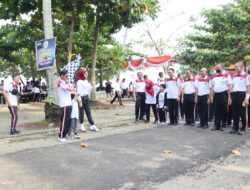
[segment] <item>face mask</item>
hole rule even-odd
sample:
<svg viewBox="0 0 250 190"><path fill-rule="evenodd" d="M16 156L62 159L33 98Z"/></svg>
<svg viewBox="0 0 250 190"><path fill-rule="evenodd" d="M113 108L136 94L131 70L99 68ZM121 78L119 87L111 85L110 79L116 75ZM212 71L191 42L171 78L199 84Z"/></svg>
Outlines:
<svg viewBox="0 0 250 190"><path fill-rule="evenodd" d="M216 73L220 73L222 71L220 69L216 69Z"/></svg>
<svg viewBox="0 0 250 190"><path fill-rule="evenodd" d="M248 70L247 73L250 74L250 70Z"/></svg>

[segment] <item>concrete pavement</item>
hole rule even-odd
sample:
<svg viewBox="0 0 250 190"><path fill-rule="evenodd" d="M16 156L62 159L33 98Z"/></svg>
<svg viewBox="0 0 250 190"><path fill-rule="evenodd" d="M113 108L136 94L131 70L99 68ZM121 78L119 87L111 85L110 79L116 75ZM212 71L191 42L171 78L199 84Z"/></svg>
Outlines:
<svg viewBox="0 0 250 190"><path fill-rule="evenodd" d="M68 144L22 151L0 156L1 171L0 174L0 189L18 190L51 189L70 190L74 189L93 190L134 189L154 189L157 185L189 172L200 166L225 157L229 154L233 148L245 143L249 135L244 136L232 135L227 132L210 132L212 131L188 127L161 127L157 128L153 127L145 129L143 124L139 124L143 130L93 139L86 141L92 145L89 149L81 148L79 142ZM162 153L165 149L173 151L171 154ZM249 175L248 173L243 176Z"/></svg>

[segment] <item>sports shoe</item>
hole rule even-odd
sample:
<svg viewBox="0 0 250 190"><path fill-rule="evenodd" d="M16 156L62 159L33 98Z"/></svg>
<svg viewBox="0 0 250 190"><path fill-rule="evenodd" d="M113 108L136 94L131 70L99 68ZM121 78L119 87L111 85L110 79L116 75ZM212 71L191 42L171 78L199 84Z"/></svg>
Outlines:
<svg viewBox="0 0 250 190"><path fill-rule="evenodd" d="M22 133L18 130L14 130L14 133L17 134Z"/></svg>
<svg viewBox="0 0 250 190"><path fill-rule="evenodd" d="M91 125L90 128L91 131L99 132L101 130L99 129L94 125Z"/></svg>
<svg viewBox="0 0 250 190"><path fill-rule="evenodd" d="M58 138L58 142L59 141L63 143L66 143L66 139L64 138Z"/></svg>
<svg viewBox="0 0 250 190"><path fill-rule="evenodd" d="M86 132L86 127L85 129L84 124L80 124L80 128L81 132Z"/></svg>
<svg viewBox="0 0 250 190"><path fill-rule="evenodd" d="M246 131L244 130L240 131L239 130L237 134L240 135L245 135L246 133Z"/></svg>
<svg viewBox="0 0 250 190"><path fill-rule="evenodd" d="M80 139L80 136L77 134L75 134L73 138L76 139Z"/></svg>

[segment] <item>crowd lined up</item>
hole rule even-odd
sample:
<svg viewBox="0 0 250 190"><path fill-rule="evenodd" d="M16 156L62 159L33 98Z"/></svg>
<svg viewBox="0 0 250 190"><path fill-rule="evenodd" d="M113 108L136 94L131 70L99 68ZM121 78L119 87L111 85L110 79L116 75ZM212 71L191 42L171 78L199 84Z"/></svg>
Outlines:
<svg viewBox="0 0 250 190"><path fill-rule="evenodd" d="M247 123L247 118L249 118L249 111L250 75L244 71L244 66L242 62L238 62L234 65L231 65L226 72L222 64L218 64L214 73L212 76L208 76L207 70L206 68L202 68L199 75L195 75L188 69L183 77L183 78L177 76L174 69L170 68L166 77L163 73L159 73L159 77L156 84L144 77L142 71L137 74L138 78L135 82L135 86L134 95L136 103L135 108L135 121L142 120L147 123L150 122L150 109L152 108L154 115L154 124L165 124L168 112L169 116L169 121L168 125L178 125L179 119L179 113L185 117L185 126L196 126L205 129L209 128L209 114L212 121L214 115L213 131L224 131L225 128L233 123L233 127L229 133L242 135L246 133L247 126L249 125L249 119ZM195 123L199 116L199 123L197 126ZM239 122L243 123L240 128Z"/></svg>
<svg viewBox="0 0 250 190"><path fill-rule="evenodd" d="M166 125L169 119L168 125L178 125L180 119L185 119L185 126L194 126L205 129L209 128L209 120L214 122L212 129L214 131L224 131L225 128L233 124L230 133L235 134L244 135L250 123L248 119L250 112L249 100L250 94L250 70L246 73L242 62L238 62L234 65L231 65L226 72L222 64L218 64L213 74L209 76L206 68L202 68L199 74L193 73L187 69L183 77L176 75L174 68L170 68L164 77L164 72L160 72L156 83L152 82L148 77L141 72L136 73L138 78L127 87L124 79L120 82L118 78L113 85L107 80L106 87L107 99L112 98L111 105L117 98L122 106L121 98L125 96L132 97L135 103L135 122L142 121L146 123L150 123L150 112L152 108L154 119L153 123L157 125ZM88 73L86 69L82 69L76 73L75 80L73 84L68 83L68 71L64 70L60 72L60 77L58 81L58 94L61 113L61 119L60 130L58 140L61 142L66 142L66 138L73 138L77 139L81 137L77 133L77 124L80 123L80 130L83 132L87 131L84 125L84 113L86 114L91 131L99 132L99 130L96 126L91 113L89 98L92 91L92 86L87 80ZM12 82L4 86L2 93L8 104L11 116L11 125L10 134L14 135L20 132L16 130L18 98L17 97L20 92L18 85L20 81L20 76L14 73ZM32 88L27 84L25 89L33 93L33 99L38 99L38 93L41 93L42 88L35 84ZM114 92L114 97L111 96Z"/></svg>

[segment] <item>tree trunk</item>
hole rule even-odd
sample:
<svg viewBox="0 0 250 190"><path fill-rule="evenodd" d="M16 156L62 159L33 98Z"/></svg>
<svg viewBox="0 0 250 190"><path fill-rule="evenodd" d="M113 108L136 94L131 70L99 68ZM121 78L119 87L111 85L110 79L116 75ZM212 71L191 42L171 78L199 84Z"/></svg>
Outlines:
<svg viewBox="0 0 250 190"><path fill-rule="evenodd" d="M32 58L32 53L30 53L29 58L29 60L31 71L32 80L35 81L36 75L35 77L35 72Z"/></svg>
<svg viewBox="0 0 250 190"><path fill-rule="evenodd" d="M100 71L100 76L99 80L100 84L100 90L104 89L103 88L103 68L101 68Z"/></svg>
<svg viewBox="0 0 250 190"><path fill-rule="evenodd" d="M48 39L53 37L52 17L51 1L52 0L43 0L43 15L44 29L45 39ZM57 92L56 87L57 89L57 72L56 63L54 63L54 67L50 69L49 68L46 72L47 77L48 95L54 97L58 105L58 99Z"/></svg>
<svg viewBox="0 0 250 190"><path fill-rule="evenodd" d="M77 4L76 0L73 0L72 4L73 6L73 10L71 20L71 24L69 34L68 48L67 59L67 63L71 62L72 54L72 50L73 36L75 23L75 19L77 12Z"/></svg>
<svg viewBox="0 0 250 190"><path fill-rule="evenodd" d="M100 24L99 20L99 16L97 16L96 19L94 39L94 45L92 57L91 74L91 84L93 88L92 94L91 96L92 100L97 100L96 89L95 85L96 83L96 76L95 72L96 68L97 54L98 45L99 37Z"/></svg>

